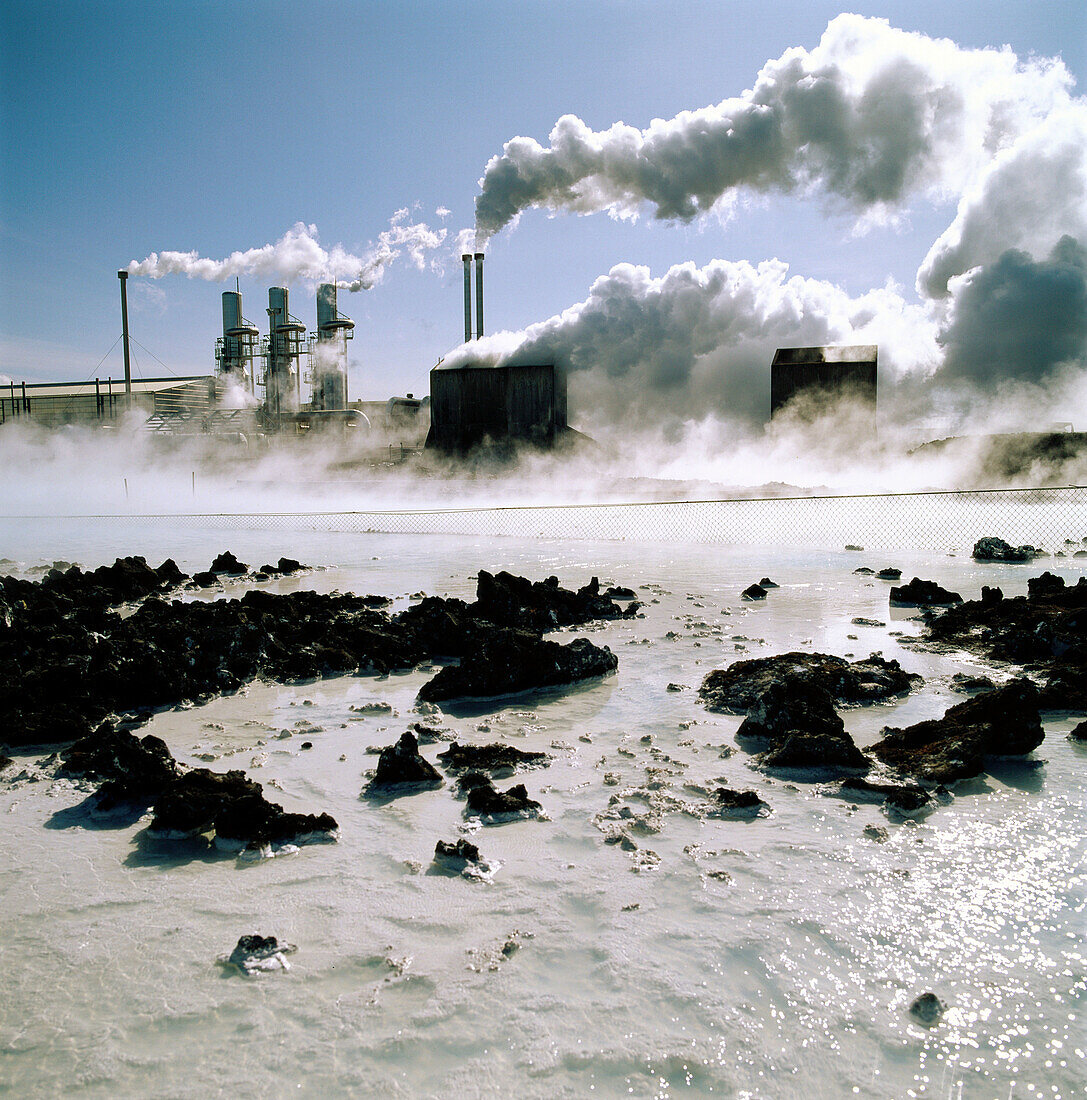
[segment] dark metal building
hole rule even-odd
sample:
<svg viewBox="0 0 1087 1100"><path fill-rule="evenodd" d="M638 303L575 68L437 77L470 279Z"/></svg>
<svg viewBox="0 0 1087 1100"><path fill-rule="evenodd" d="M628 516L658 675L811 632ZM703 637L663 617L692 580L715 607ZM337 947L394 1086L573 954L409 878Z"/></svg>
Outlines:
<svg viewBox="0 0 1087 1100"><path fill-rule="evenodd" d="M462 453L486 441L496 444L525 443L550 447L567 428L567 388L565 374L552 364L512 366L484 366L472 362L448 368L440 364L431 370L431 425L426 444L428 448Z"/></svg>
<svg viewBox="0 0 1087 1100"><path fill-rule="evenodd" d="M874 416L877 390L877 345L855 345L857 346L784 348L777 349L771 367L771 418L799 394L836 400L846 398L871 404Z"/></svg>

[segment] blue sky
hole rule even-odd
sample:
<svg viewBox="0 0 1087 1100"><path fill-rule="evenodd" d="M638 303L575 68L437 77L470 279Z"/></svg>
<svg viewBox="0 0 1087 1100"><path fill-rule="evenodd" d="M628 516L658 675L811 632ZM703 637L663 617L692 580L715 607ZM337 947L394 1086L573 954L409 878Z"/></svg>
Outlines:
<svg viewBox="0 0 1087 1100"><path fill-rule="evenodd" d="M449 229L444 273L394 263L372 290L340 296L340 308L358 323L352 349L351 396L378 399L406 391L426 392L428 368L462 339L461 272L452 237L470 223L484 165L516 134L544 142L559 115L573 112L596 130L621 120L638 127L742 93L764 63L792 46L813 47L840 7L817 3L244 3L8 3L0 18L0 374L28 381L120 375L119 331L118 269L157 250L195 250L211 259L278 240L297 221L316 224L322 244L362 252L405 206L416 220ZM724 225L713 219L686 225L529 211L488 246L486 327L520 329L584 298L592 281L621 261L648 265L655 276L681 261L782 259L794 273L829 280L855 295L894 277L911 294L916 267L954 214L954 204L915 203L903 225L855 237L852 218L826 197L777 196ZM1082 93L1087 82L1087 25L1081 3L946 2L851 7L966 47L1010 45L1019 55L1061 55ZM175 276L129 280L138 375L203 373L212 369L223 285ZM264 328L268 279L242 279L245 313ZM315 325L312 287L292 285L292 312Z"/></svg>

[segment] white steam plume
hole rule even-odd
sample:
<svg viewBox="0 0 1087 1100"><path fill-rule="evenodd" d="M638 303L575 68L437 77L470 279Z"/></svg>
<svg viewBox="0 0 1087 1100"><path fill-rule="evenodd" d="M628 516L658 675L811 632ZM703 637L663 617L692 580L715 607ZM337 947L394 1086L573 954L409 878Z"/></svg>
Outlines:
<svg viewBox="0 0 1087 1100"><path fill-rule="evenodd" d="M286 282L305 281L312 283L335 281L343 288L353 291L370 289L381 280L387 267L405 253L417 269L440 265L439 258L429 256L441 247L447 233L447 229L432 229L426 223L410 222L407 208L395 212L390 224L361 255L355 255L338 244L327 250L320 244L316 225L297 223L273 244L236 252L221 260L200 257L197 252L165 251L151 254L142 261L133 261L127 266L130 275L156 278L176 274L211 281L221 281L238 276L274 279Z"/></svg>
<svg viewBox="0 0 1087 1100"><path fill-rule="evenodd" d="M515 137L487 164L476 206L477 231L481 243L532 207L632 217L647 203L656 218L688 221L721 205L741 189L788 192L822 189L871 219L886 218L917 193L940 199L961 194L1002 150L1009 148L1055 112L1070 107L1073 80L1060 60L1019 60L1010 49L964 49L952 42L891 28L885 20L843 14L829 23L816 49L792 48L763 67L752 88L719 104L653 122L644 131L621 123L596 133L573 114L558 119L546 148L528 137Z"/></svg>
<svg viewBox="0 0 1087 1100"><path fill-rule="evenodd" d="M880 371L885 380L933 370L939 362L935 322L922 307L908 304L893 283L855 298L828 282L788 275L788 265L776 260L753 264L715 260L700 268L691 263L678 264L657 279L644 267L621 263L593 283L587 299L519 333L503 332L463 345L444 360L447 368L469 361L497 363L555 363L570 374L571 410L599 421L637 423L716 417L756 424L764 423L769 410L769 365L776 347L877 342L881 347Z"/></svg>

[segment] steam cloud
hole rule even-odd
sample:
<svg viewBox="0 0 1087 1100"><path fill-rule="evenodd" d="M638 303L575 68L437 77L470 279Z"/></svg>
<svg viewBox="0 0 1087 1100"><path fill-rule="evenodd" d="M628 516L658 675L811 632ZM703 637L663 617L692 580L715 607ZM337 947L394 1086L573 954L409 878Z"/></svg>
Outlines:
<svg viewBox="0 0 1087 1100"><path fill-rule="evenodd" d="M958 203L954 220L932 245L918 271L914 303L892 284L854 298L829 283L789 276L781 263L681 265L654 280L646 269L620 265L594 284L586 300L522 333L504 333L461 349L447 363L482 357L493 362L555 361L571 372L571 391L614 420L640 408L657 419L717 416L754 425L766 420L769 360L777 346L859 342L880 344L881 396L896 382L903 398L966 408L968 394L1023 393L1057 380L1074 388L1087 356L1087 100L1073 95L1073 79L1059 59L1019 59L1009 48L975 50L893 28L885 21L844 14L830 22L816 49L792 48L762 68L752 89L718 104L638 129L621 123L596 133L571 114L558 119L546 148L530 138L515 137L486 165L476 206L476 237L480 244L532 208L636 218L648 209L654 218L684 222L712 212L725 218L745 192L823 194L857 214L861 225L895 220L916 200Z"/></svg>
<svg viewBox="0 0 1087 1100"><path fill-rule="evenodd" d="M597 133L573 114L559 118L546 149L531 138L515 137L487 164L476 206L477 234L484 241L531 207L633 217L648 203L656 218L687 222L717 207L740 189L791 192L820 188L876 219L887 216L915 193L944 198L961 193L991 161L1056 112L1071 105L1072 78L1060 61L1019 61L1009 49L964 50L953 43L891 28L885 21L844 14L831 21L815 50L792 48L762 68L752 89L715 105L653 122L643 131L620 122Z"/></svg>
<svg viewBox="0 0 1087 1100"><path fill-rule="evenodd" d="M409 210L405 208L394 213L389 226L360 257L337 245L327 250L319 244L317 226L297 223L273 244L234 253L222 260L203 258L196 252L165 251L128 264L128 274L156 278L176 274L211 281L221 281L238 276L277 279L285 282L304 281L312 282L335 281L341 288L356 291L370 289L383 278L385 269L403 254L420 270L438 262L431 254L440 248L447 234L447 229L432 229L426 223L409 221Z"/></svg>

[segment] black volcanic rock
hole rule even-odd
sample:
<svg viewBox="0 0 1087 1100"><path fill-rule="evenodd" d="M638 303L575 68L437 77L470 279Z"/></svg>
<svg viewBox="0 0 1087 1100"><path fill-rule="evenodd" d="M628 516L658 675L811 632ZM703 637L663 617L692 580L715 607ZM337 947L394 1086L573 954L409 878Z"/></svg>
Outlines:
<svg viewBox="0 0 1087 1100"><path fill-rule="evenodd" d="M470 866L478 866L482 863L478 847L464 838L459 838L454 845L440 840L436 844L434 855L434 863L444 869L459 872Z"/></svg>
<svg viewBox="0 0 1087 1100"><path fill-rule="evenodd" d="M264 798L262 786L238 770L218 773L201 768L187 772L176 780L156 799L150 829L156 834L193 836L214 831L218 838L249 847L307 839L315 834L327 838L339 826L329 814L307 815L286 812L279 804L269 802Z"/></svg>
<svg viewBox="0 0 1087 1100"><path fill-rule="evenodd" d="M1087 742L1087 719L1077 725L1069 732L1068 737L1070 740L1078 742ZM0 768L4 765L0 763Z"/></svg>
<svg viewBox="0 0 1087 1100"><path fill-rule="evenodd" d="M532 582L504 571L493 575L482 569L478 574L477 599L470 609L475 617L485 619L500 626L531 630L542 633L564 626L579 625L595 620L610 620L631 617L632 610L620 608L607 594L601 594L598 579L594 576L588 584L574 592L561 588L553 575L542 582Z"/></svg>
<svg viewBox="0 0 1087 1100"><path fill-rule="evenodd" d="M868 770L871 764L846 733L836 736L823 732L792 731L786 735L757 757L759 764L766 769L831 770Z"/></svg>
<svg viewBox="0 0 1087 1100"><path fill-rule="evenodd" d="M209 572L216 574L241 575L247 572L248 566L237 559L231 551L225 551L214 558L210 567Z"/></svg>
<svg viewBox="0 0 1087 1100"><path fill-rule="evenodd" d="M822 684L812 679L798 676L773 682L748 708L747 715L737 731L737 738L751 738L779 743L792 732L817 733L832 737L844 737L844 723L835 709L834 699Z"/></svg>
<svg viewBox="0 0 1087 1100"><path fill-rule="evenodd" d="M518 693L528 690L571 684L583 680L603 676L616 670L618 660L607 647L600 648L581 637L565 646L521 631L498 629L484 636L478 647L463 657L459 665L445 667L421 688L418 695L419 700L433 702L461 698L484 698Z"/></svg>
<svg viewBox="0 0 1087 1100"><path fill-rule="evenodd" d="M878 579L889 580L897 580L901 578L901 570L895 567L886 567L880 569L876 574Z"/></svg>
<svg viewBox="0 0 1087 1100"><path fill-rule="evenodd" d="M769 809L768 804L753 790L738 791L723 787L718 787L713 793L714 800L722 814L741 816L755 815L764 809Z"/></svg>
<svg viewBox="0 0 1087 1100"><path fill-rule="evenodd" d="M944 606L961 603L962 599L961 595L943 588L935 582L921 579L915 577L906 585L890 588L889 601L891 606L906 607Z"/></svg>
<svg viewBox="0 0 1087 1100"><path fill-rule="evenodd" d="M766 598L767 590L759 584L753 584L741 592L741 597L746 600L751 601L761 600Z"/></svg>
<svg viewBox="0 0 1087 1100"><path fill-rule="evenodd" d="M782 655L738 661L723 670L714 670L705 677L699 691L699 697L708 710L729 713L744 713L774 684L801 679L823 688L837 704L864 704L881 701L906 693L922 681L920 676L903 671L896 660L886 660L876 655L851 663L843 658L826 654L793 651Z"/></svg>
<svg viewBox="0 0 1087 1100"><path fill-rule="evenodd" d="M521 783L503 791L498 791L488 780L484 783L474 786L468 791L467 808L469 812L487 818L500 819L518 817L534 816L542 810L541 804L529 798L526 787Z"/></svg>
<svg viewBox="0 0 1087 1100"><path fill-rule="evenodd" d="M885 728L882 739L869 749L877 758L898 771L926 781L943 783L979 775L984 769L986 759L993 756L1022 755L1030 752L1043 742L1044 734L1039 717L1040 691L1030 680L1020 679L951 707L942 718L924 721L903 729Z"/></svg>
<svg viewBox="0 0 1087 1100"><path fill-rule="evenodd" d="M418 751L418 741L411 731L402 734L396 743L381 750L376 770L367 791L374 793L382 792L397 788L439 787L444 783L441 775Z"/></svg>
<svg viewBox="0 0 1087 1100"><path fill-rule="evenodd" d="M454 773L464 771L511 772L518 769L545 766L553 758L547 753L521 750L513 746L497 743L485 745L462 745L455 741L437 756L447 770Z"/></svg>
<svg viewBox="0 0 1087 1100"><path fill-rule="evenodd" d="M140 738L128 731L120 731L111 723L103 723L97 730L62 751L61 774L85 777L101 781L97 802L98 808L105 810L124 804L149 804L179 776L178 767L167 746L160 738L150 735Z"/></svg>
<svg viewBox="0 0 1087 1100"><path fill-rule="evenodd" d="M972 555L975 560L981 562L1005 562L1022 563L1031 562L1037 553L1036 549L1032 546L1027 545L1014 547L998 537L989 536L979 539L974 545Z"/></svg>
<svg viewBox="0 0 1087 1100"><path fill-rule="evenodd" d="M909 1007L909 1014L919 1023L927 1027L932 1027L940 1022L945 1011L944 1006L937 996L931 992L926 992L915 999Z"/></svg>
<svg viewBox="0 0 1087 1100"><path fill-rule="evenodd" d="M932 804L932 796L923 788L914 784L901 784L873 782L863 777L847 777L840 782L837 789L838 794L856 801L879 801L907 815Z"/></svg>

